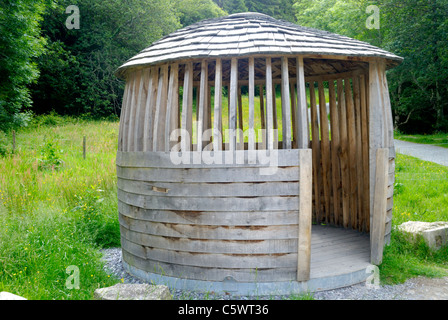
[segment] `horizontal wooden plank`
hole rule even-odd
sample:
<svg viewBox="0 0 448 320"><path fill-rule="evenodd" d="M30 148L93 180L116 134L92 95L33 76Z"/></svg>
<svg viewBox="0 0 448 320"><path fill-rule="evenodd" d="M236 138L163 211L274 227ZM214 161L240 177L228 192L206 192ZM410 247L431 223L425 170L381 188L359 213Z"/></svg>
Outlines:
<svg viewBox="0 0 448 320"><path fill-rule="evenodd" d="M240 167L255 167L278 166L282 167L289 166L299 166L299 149L276 149L274 150L257 150L215 151L204 151L200 152L196 151L178 153L174 152L117 152L116 164L121 167L154 168L217 168Z"/></svg>
<svg viewBox="0 0 448 320"><path fill-rule="evenodd" d="M130 168L117 166L117 177L131 180L169 182L199 183L216 182L254 182L277 181L299 181L299 172L298 167L275 167L271 168L273 174L263 174L263 168L242 167L220 168L195 168L191 169L171 168Z"/></svg>
<svg viewBox="0 0 448 320"><path fill-rule="evenodd" d="M180 210L176 211L168 210L158 210L146 209L130 205L120 201L118 203L118 209L121 214L134 219L154 222L205 225L234 225L238 226L245 225L249 226L266 225L296 225L298 222L298 210L286 211L198 211L190 211ZM217 208L221 210L224 208Z"/></svg>
<svg viewBox="0 0 448 320"><path fill-rule="evenodd" d="M117 185L118 189L123 191L137 194L159 196L158 195L184 197L224 197L267 196L290 196L299 195L299 183L295 182L284 182L240 183L182 183L170 182L166 183L162 182L137 181L118 178Z"/></svg>
<svg viewBox="0 0 448 320"><path fill-rule="evenodd" d="M161 196L152 196L135 194L118 190L118 199L121 201L131 205L146 209L169 210L200 211L211 211L216 210L221 211L224 207L226 211L261 211L282 210L287 211L294 210L298 210L299 206L299 196L282 196L260 197L183 197Z"/></svg>
<svg viewBox="0 0 448 320"><path fill-rule="evenodd" d="M119 221L121 225L130 230L143 233L160 236L197 239L232 240L258 240L281 239L297 239L297 225L259 226L226 226L204 225L181 224L167 223L158 223L134 219L119 214Z"/></svg>
<svg viewBox="0 0 448 320"><path fill-rule="evenodd" d="M122 246L123 250L141 258L150 260L179 265L184 265L201 267L226 268L295 268L297 261L297 253L283 253L261 254L233 254L211 253L204 253L180 251L175 251L163 249L144 246L128 241L123 241Z"/></svg>
<svg viewBox="0 0 448 320"><path fill-rule="evenodd" d="M162 248L167 250L192 252L213 253L246 254L259 254L282 253L292 253L297 252L297 239L282 239L260 240L226 240L204 239L193 239L174 237L157 236L133 231L121 226L120 227L122 241L128 241L145 246L156 248Z"/></svg>
<svg viewBox="0 0 448 320"><path fill-rule="evenodd" d="M294 280L296 275L296 268L246 268L236 269L214 268L189 266L185 266L148 260L139 257L131 254L124 250L123 253L123 260L129 264L139 269L147 272L186 279L217 281L223 281L229 278L239 282L260 282L285 281Z"/></svg>

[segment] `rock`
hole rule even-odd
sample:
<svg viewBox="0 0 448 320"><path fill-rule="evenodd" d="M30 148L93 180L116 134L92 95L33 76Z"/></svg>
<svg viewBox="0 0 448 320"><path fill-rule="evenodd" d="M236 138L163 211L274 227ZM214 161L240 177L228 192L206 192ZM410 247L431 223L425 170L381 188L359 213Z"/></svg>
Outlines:
<svg viewBox="0 0 448 320"><path fill-rule="evenodd" d="M28 300L25 298L8 292L0 292L0 300Z"/></svg>
<svg viewBox="0 0 448 320"><path fill-rule="evenodd" d="M399 230L408 234L411 235L410 240L415 241L421 238L423 238L425 242L431 249L436 250L448 245L448 222L428 222L412 221L408 221L398 226Z"/></svg>
<svg viewBox="0 0 448 320"><path fill-rule="evenodd" d="M100 300L171 300L172 298L171 294L168 287L163 285L137 284L116 284L115 286L97 289L95 290L94 295L95 299Z"/></svg>

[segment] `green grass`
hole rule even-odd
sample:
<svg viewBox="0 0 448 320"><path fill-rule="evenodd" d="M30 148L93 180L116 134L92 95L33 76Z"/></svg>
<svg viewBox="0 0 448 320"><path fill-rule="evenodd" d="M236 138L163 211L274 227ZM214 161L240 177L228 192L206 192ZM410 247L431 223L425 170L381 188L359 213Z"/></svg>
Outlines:
<svg viewBox="0 0 448 320"><path fill-rule="evenodd" d="M394 136L396 139L410 142L426 144L429 144L446 148L448 148L448 133L442 133L423 135L409 135L398 132L395 132Z"/></svg>
<svg viewBox="0 0 448 320"><path fill-rule="evenodd" d="M112 285L118 281L104 272L100 257L99 248L119 245L119 227L117 219L116 181L115 172L115 157L118 123L114 122L90 122L58 119L58 124L34 125L17 133L17 147L15 152L0 159L0 242L0 291L6 291L23 296L29 299L54 299L58 300L73 299L92 299L94 290L99 287ZM80 289L67 289L66 282L71 274L66 273L66 268L73 265L79 267L80 277ZM82 151L82 137L87 135L87 157L83 160ZM39 165L45 160L46 166Z"/></svg>
<svg viewBox="0 0 448 320"><path fill-rule="evenodd" d="M424 221L428 222L441 221L448 221L448 168L443 166L404 155L398 153L396 158L393 218L392 223L393 227L397 226L406 221ZM441 276L448 276L448 247L435 252L431 251L424 243L411 244L401 233L393 229L391 239L391 244L385 248L383 262L380 268L382 282L387 284L400 283L409 278L421 275L430 277Z"/></svg>

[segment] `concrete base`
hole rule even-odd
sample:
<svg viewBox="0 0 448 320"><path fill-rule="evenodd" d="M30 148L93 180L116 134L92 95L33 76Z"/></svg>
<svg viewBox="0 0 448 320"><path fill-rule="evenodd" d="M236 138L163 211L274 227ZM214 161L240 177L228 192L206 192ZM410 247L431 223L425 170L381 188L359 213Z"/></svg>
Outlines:
<svg viewBox="0 0 448 320"><path fill-rule="evenodd" d="M348 286L364 282L371 273L366 271L367 269L352 271L348 273L330 276L311 279L309 281L301 282L294 281L286 282L239 282L232 280L225 280L221 282L194 280L177 278L146 272L129 265L123 260L123 266L126 271L146 282L168 286L171 289L176 289L200 292L228 292L237 295L261 296L276 295L302 294L334 289Z"/></svg>
<svg viewBox="0 0 448 320"><path fill-rule="evenodd" d="M448 222L431 222L409 221L398 226L399 230L406 233L410 235L411 240L415 241L421 237L423 238L425 242L431 249L436 250L448 245Z"/></svg>

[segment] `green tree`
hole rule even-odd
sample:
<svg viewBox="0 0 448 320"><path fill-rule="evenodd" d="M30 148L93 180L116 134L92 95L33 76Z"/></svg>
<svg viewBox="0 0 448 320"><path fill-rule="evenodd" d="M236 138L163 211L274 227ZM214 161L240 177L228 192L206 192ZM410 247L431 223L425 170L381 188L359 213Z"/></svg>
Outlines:
<svg viewBox="0 0 448 320"><path fill-rule="evenodd" d="M248 9L245 4L245 1L243 0L222 0L222 8L227 12L230 14L244 12L248 11Z"/></svg>
<svg viewBox="0 0 448 320"><path fill-rule="evenodd" d="M21 125L20 121L19 112L31 106L31 100L28 85L36 80L39 75L39 71L35 62L35 59L44 52L45 39L41 36L40 23L44 12L47 6L51 5L50 0L0 0L0 129L5 131L12 127Z"/></svg>
<svg viewBox="0 0 448 320"><path fill-rule="evenodd" d="M36 112L41 113L53 110L63 114L89 114L93 117L102 117L120 113L124 83L116 78L114 73L121 64L158 39L180 27L174 1L158 0L105 0L101 1L91 0L61 0L58 5L45 15L42 27L49 49L46 54L40 57L38 65L41 71L41 79L32 89ZM75 5L79 8L80 18L80 29L68 29L65 22L69 15L65 11L68 5Z"/></svg>
<svg viewBox="0 0 448 320"><path fill-rule="evenodd" d="M182 26L186 26L190 25L194 23L205 19L218 17L226 15L227 13L215 3L211 0L176 0L176 9L179 15L180 22Z"/></svg>
<svg viewBox="0 0 448 320"><path fill-rule="evenodd" d="M245 3L249 11L263 13L273 17L277 19L281 19L292 22L296 22L294 7L293 9L294 0L246 0Z"/></svg>

